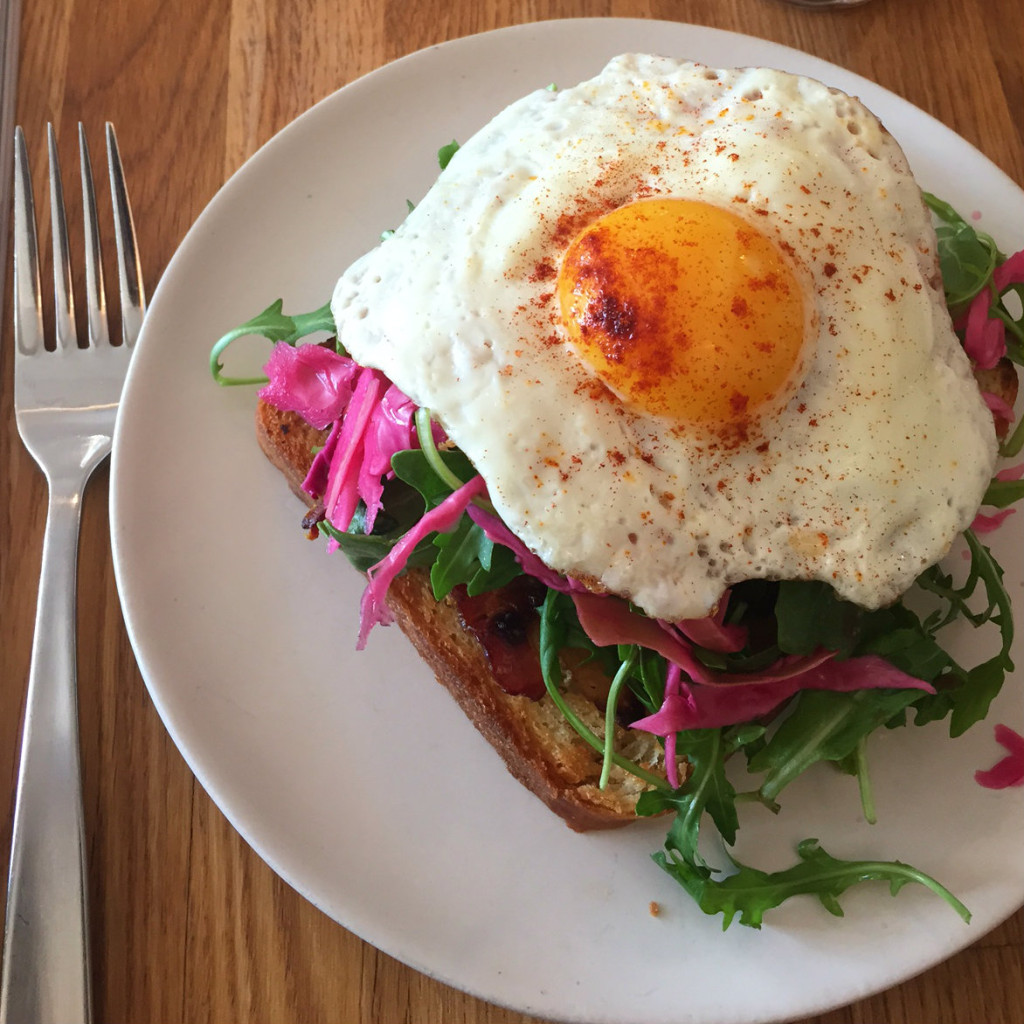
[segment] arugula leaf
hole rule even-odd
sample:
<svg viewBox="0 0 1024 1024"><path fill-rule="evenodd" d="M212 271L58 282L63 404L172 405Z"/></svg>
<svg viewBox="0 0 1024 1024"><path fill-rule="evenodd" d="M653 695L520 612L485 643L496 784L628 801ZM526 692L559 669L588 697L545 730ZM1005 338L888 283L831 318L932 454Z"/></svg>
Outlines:
<svg viewBox="0 0 1024 1024"><path fill-rule="evenodd" d="M428 463L440 480L447 484L450 490L455 490L468 480L475 472L471 466L468 475L453 472L441 457L433 436L433 428L431 412L428 408L421 406L414 412L414 425L420 448Z"/></svg>
<svg viewBox="0 0 1024 1024"><path fill-rule="evenodd" d="M340 532L324 521L317 524L321 534L338 542L340 549L352 565L360 572L364 573L386 556L406 531L393 534L365 534L354 532ZM430 535L419 543L410 554L406 563L408 567L427 567L434 559Z"/></svg>
<svg viewBox="0 0 1024 1024"><path fill-rule="evenodd" d="M1000 691L1006 676L1014 667L1010 654L1014 637L1014 627L1010 597L1003 583L1003 570L986 546L979 541L973 531L963 532L972 558L967 580L959 587L955 586L950 575L937 566L930 567L917 581L922 588L946 601L948 606L946 614L934 613L934 629L941 628L958 616L978 627L991 622L999 627L1001 642L1000 650L986 661L968 670L950 661L950 678L935 696L919 699L916 723L921 724L939 719L950 713L950 735L956 738L987 715L991 702ZM969 603L980 583L984 587L987 603L981 611L975 611Z"/></svg>
<svg viewBox="0 0 1024 1024"><path fill-rule="evenodd" d="M433 544L440 550L431 568L430 577L433 593L436 600L442 600L457 584L467 581L480 567L481 559L485 559L489 564L492 545L488 538L464 515L452 532L436 535Z"/></svg>
<svg viewBox="0 0 1024 1024"><path fill-rule="evenodd" d="M765 799L774 800L783 789L810 766L820 761L840 761L854 753L860 740L891 719L920 696L920 691L909 689L889 690L875 689L842 693L824 690L806 690L797 695L792 704L792 711L758 752L750 758L748 766L751 772L766 773L758 791Z"/></svg>
<svg viewBox="0 0 1024 1024"><path fill-rule="evenodd" d="M1003 480L995 479L989 484L981 504L1002 509L1007 507L1024 498L1024 480Z"/></svg>
<svg viewBox="0 0 1024 1024"><path fill-rule="evenodd" d="M502 545L494 544L491 551L489 561L480 560L480 566L467 582L467 594L472 597L484 592L501 588L523 573L512 551Z"/></svg>
<svg viewBox="0 0 1024 1024"><path fill-rule="evenodd" d="M638 816L651 816L671 810L676 813L665 840L665 848L675 852L697 877L710 878L711 870L698 849L702 816L707 811L725 842L734 843L738 827L738 817L735 806L736 792L725 775L722 731L717 729L688 731L678 734L677 754L684 754L692 767L684 784L675 790L650 790L641 795L636 806Z"/></svg>
<svg viewBox="0 0 1024 1024"><path fill-rule="evenodd" d="M788 581L780 583L774 611L778 626L778 647L787 654L808 655L821 648L836 651L839 661L855 655L878 654L907 673L930 682L951 662L932 634L912 611L900 604L870 611L842 599L824 582Z"/></svg>
<svg viewBox="0 0 1024 1024"><path fill-rule="evenodd" d="M645 708L652 713L656 712L663 704L666 678L666 662L663 657L648 649L640 647L637 671L630 678L631 688Z"/></svg>
<svg viewBox="0 0 1024 1024"><path fill-rule="evenodd" d="M778 646L784 653L808 655L822 648L839 652L838 657L847 658L852 651L866 614L864 610L850 602L841 600L830 586L822 582L784 581L779 584L775 610L778 632Z"/></svg>
<svg viewBox="0 0 1024 1024"><path fill-rule="evenodd" d="M619 697L628 677L632 674L637 660L639 648L637 645L625 645L619 649L619 657L623 659L611 682L606 702L605 713L604 746L602 768L598 786L602 791L607 787L613 762L612 755L614 751L616 717Z"/></svg>
<svg viewBox="0 0 1024 1024"><path fill-rule="evenodd" d="M798 844L799 863L788 869L771 874L730 859L737 871L720 879L699 850L702 815L707 812L725 843L734 844L738 828L737 795L723 770L730 743L721 730L696 730L679 734L679 752L684 753L693 768L685 784L675 791L651 790L639 797L637 815L654 815L668 810L676 813L662 849L651 857L689 893L705 914L723 914L723 930L738 916L741 924L760 929L764 913L796 895L814 894L832 914L843 915L837 898L854 883L870 880L887 880L894 895L908 882L921 883L943 898L965 921L970 919L969 910L944 887L924 873L899 861L842 861L826 853L814 838ZM735 744L758 741L758 733L745 726L733 731ZM823 697L848 696L823 692ZM892 696L907 699L902 691Z"/></svg>
<svg viewBox="0 0 1024 1024"><path fill-rule="evenodd" d="M738 871L722 879L714 879L702 872L697 864L673 848L653 858L688 890L706 914L723 914L723 931L739 915L740 924L760 929L765 911L779 906L793 896L804 894L815 895L829 912L837 916L844 916L837 898L855 883L872 880L888 882L892 894L896 895L905 884L912 882L924 885L947 902L967 923L971 916L967 907L935 879L901 861L842 860L831 857L814 838L801 841L797 848L799 862L791 868L772 873L761 871L734 861Z"/></svg>
<svg viewBox="0 0 1024 1024"><path fill-rule="evenodd" d="M1000 444L999 453L1001 457L1010 458L1017 456L1024 447L1024 417L1021 417L1012 433ZM1015 349L1011 349L1008 341L1008 354L1015 362L1024 363L1024 323L1020 327L1022 336ZM1024 304L1024 293L1021 298Z"/></svg>
<svg viewBox="0 0 1024 1024"><path fill-rule="evenodd" d="M932 683L952 664L951 658L911 612L898 606L886 610L886 620L892 623L890 627L862 640L855 651L859 655L874 654L883 658L899 669L917 678ZM901 619L906 620L906 625L897 625Z"/></svg>
<svg viewBox="0 0 1024 1024"><path fill-rule="evenodd" d="M424 512L440 504L454 489L449 483L438 475L427 456L422 449L410 449L398 452L391 459L392 470L398 478L411 486L422 495L425 505ZM437 453L447 468L455 477L468 480L475 475L475 471L467 457L457 449Z"/></svg>
<svg viewBox="0 0 1024 1024"><path fill-rule="evenodd" d="M440 168L443 170L447 167L450 161L460 147L459 143L454 138L451 142L443 146L438 150L437 157Z"/></svg>
<svg viewBox="0 0 1024 1024"><path fill-rule="evenodd" d="M1002 257L993 239L988 234L975 230L951 205L926 192L922 192L924 201L941 222L936 227L939 260L947 304L951 310L958 310L965 305L987 285L996 266Z"/></svg>
<svg viewBox="0 0 1024 1024"><path fill-rule="evenodd" d="M433 542L439 551L431 569L430 577L435 600L441 600L457 585L466 584L470 596L501 587L523 573L510 550L491 541L480 527L464 515L455 530L449 533L436 535Z"/></svg>
<svg viewBox="0 0 1024 1024"><path fill-rule="evenodd" d="M337 542L342 552L357 571L364 573L388 554L393 547L422 515L421 501L415 491L395 481L389 481L385 488L385 509L378 513L372 534L364 533L366 505L359 504L347 531L339 531L324 519L317 524L320 534ZM408 560L409 567L426 567L432 563L435 553L431 541L433 537L427 536L415 547Z"/></svg>
<svg viewBox="0 0 1024 1024"><path fill-rule="evenodd" d="M212 376L217 383L223 386L253 385L266 383L267 377L236 378L224 375L221 357L224 352L233 342L246 335L261 336L275 343L283 341L293 345L301 338L320 331L335 333L336 329L329 302L311 313L288 316L283 314L283 300L278 299L257 316L224 335L214 345L211 350L209 363Z"/></svg>
<svg viewBox="0 0 1024 1024"><path fill-rule="evenodd" d="M1013 283L997 295L992 284L992 273L1005 259L991 236L972 227L948 204L927 193L923 193L925 202L940 221L936 226L939 260L947 304L954 315L961 313L972 299L987 287L992 293L988 316L1002 320L1007 330L1007 355L1018 364L1024 362L1024 316L1015 316L1005 299L1014 294L1019 304L1024 297L1024 287ZM1004 454L1014 454L1021 449L1019 444L1004 450Z"/></svg>

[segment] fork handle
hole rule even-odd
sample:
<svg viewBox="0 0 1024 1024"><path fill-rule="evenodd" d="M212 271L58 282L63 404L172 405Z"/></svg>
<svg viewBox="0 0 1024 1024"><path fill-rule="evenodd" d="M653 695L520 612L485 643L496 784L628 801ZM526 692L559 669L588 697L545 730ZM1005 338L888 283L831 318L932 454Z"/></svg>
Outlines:
<svg viewBox="0 0 1024 1024"><path fill-rule="evenodd" d="M0 984L0 1023L9 1024L87 1024L91 1018L86 871L76 684L76 575L82 489L57 486L51 481L16 797L6 911L2 980Z"/></svg>

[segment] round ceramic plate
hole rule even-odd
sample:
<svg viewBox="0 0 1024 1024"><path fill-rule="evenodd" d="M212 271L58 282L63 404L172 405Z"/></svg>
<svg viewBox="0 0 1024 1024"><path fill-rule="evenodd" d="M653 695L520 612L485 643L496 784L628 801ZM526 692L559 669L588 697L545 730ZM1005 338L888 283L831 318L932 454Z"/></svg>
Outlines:
<svg viewBox="0 0 1024 1024"><path fill-rule="evenodd" d="M843 897L845 919L832 918L813 897L791 900L759 932L703 916L649 858L662 842L662 825L648 822L610 834L575 835L511 777L395 629L377 629L364 653L354 651L360 579L342 559L303 539L299 504L256 447L252 429L253 390L216 388L207 371L208 348L219 335L281 297L291 312L315 309L329 297L338 272L401 219L437 175L436 149L453 138L463 140L508 102L548 83L568 85L593 75L616 53L631 50L677 55L719 66L770 65L814 76L862 97L907 149L920 183L990 225L1024 227L1024 195L989 161L941 124L868 81L802 53L744 36L675 23L590 19L532 24L450 42L385 66L318 104L272 140L229 181L192 228L156 290L129 376L114 446L112 524L116 570L130 636L154 703L198 779L243 836L282 877L335 919L396 958L485 999L540 1016L591 1022L764 1022L818 1012L899 982L976 940L1024 901L1024 791L986 792L972 778L1000 756L987 724L952 743L941 725L874 736L872 766L880 821L873 828L862 821L855 784L823 768L787 789L778 819L754 805L743 812L738 853L769 869L790 865L798 839L815 835L835 856L901 858L940 878L975 912L970 926L921 886L908 886L894 899L880 883L857 886ZM1008 525L994 540L1016 597L1021 598L1022 547ZM1010 680L991 717L1024 730L1020 675ZM255 342L244 360L260 363L268 350Z"/></svg>

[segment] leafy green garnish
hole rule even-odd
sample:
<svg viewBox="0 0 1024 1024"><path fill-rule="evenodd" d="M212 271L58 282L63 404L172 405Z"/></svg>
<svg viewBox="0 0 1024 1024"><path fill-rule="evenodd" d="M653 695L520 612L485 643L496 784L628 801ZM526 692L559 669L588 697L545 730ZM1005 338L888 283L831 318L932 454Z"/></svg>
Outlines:
<svg viewBox="0 0 1024 1024"><path fill-rule="evenodd" d="M1003 509L1024 498L1024 480L1004 480L994 479L986 491L982 504L988 506Z"/></svg>
<svg viewBox="0 0 1024 1024"><path fill-rule="evenodd" d="M676 790L650 790L640 796L635 813L642 816L658 814L672 809L676 816L669 830L666 846L678 851L688 863L703 870L708 867L697 849L702 816L707 811L724 841L734 843L739 825L735 805L736 793L725 773L725 740L721 729L683 731L678 737L677 754L685 756L690 766L690 773L685 783Z"/></svg>
<svg viewBox="0 0 1024 1024"><path fill-rule="evenodd" d="M365 505L360 503L347 530L339 531L324 519L317 523L318 530L323 535L336 541L345 556L358 571L364 572L388 555L391 550L423 515L423 501L417 491L398 480L386 482L383 498L386 507L377 515L372 534L365 534ZM437 553L431 542L431 536L418 543L409 559L409 567L427 567Z"/></svg>
<svg viewBox="0 0 1024 1024"><path fill-rule="evenodd" d="M950 733L955 738L986 717L991 702L999 692L1007 674L1014 669L1010 653L1014 636L1014 628L1010 598L1003 583L1003 570L986 546L979 541L971 530L963 533L971 555L970 570L964 583L957 588L950 575L937 565L923 573L918 582L921 587L946 603L946 610L935 611L929 620L938 628L960 617L977 628L991 622L999 628L1001 648L995 655L971 669L965 669L952 661L947 682L935 695L922 698L917 703L919 725L951 714ZM981 583L985 593L986 605L977 611L969 604Z"/></svg>
<svg viewBox="0 0 1024 1024"><path fill-rule="evenodd" d="M434 557L425 563L430 566L430 578L435 599L441 600L457 585L466 584L468 593L472 596L504 586L522 572L511 551L490 541L479 526L464 515L454 529L446 533L433 535ZM431 441L429 448L413 449L396 453L392 459L392 468L397 479L409 485L423 500L419 515L437 506L458 487L475 475L472 465L463 453L457 449L438 451Z"/></svg>
<svg viewBox="0 0 1024 1024"><path fill-rule="evenodd" d="M1019 419L1014 431L1007 437L1003 441L1000 446L1000 455L1005 458L1011 458L1017 456L1024 447L1024 415Z"/></svg>
<svg viewBox="0 0 1024 1024"><path fill-rule="evenodd" d="M748 763L750 771L765 774L758 791L765 798L774 801L785 787L812 765L821 761L840 762L854 754L862 740L881 725L889 721L918 697L920 692L910 689L887 690L863 689L848 693L840 693L824 690L804 690L794 699L792 711Z"/></svg>
<svg viewBox="0 0 1024 1024"><path fill-rule="evenodd" d="M616 718L619 696L623 686L635 666L639 648L631 644L612 680L606 702L605 717L604 745L602 769L599 781L599 787L604 790L608 785L612 763L612 755L614 748Z"/></svg>
<svg viewBox="0 0 1024 1024"><path fill-rule="evenodd" d="M844 916L837 898L854 884L871 880L888 882L893 896L908 882L922 884L938 895L968 923L971 917L970 910L947 889L928 875L899 861L841 860L833 857L822 848L817 839L805 839L798 844L799 863L779 872L768 873L734 861L736 872L720 879L713 878L709 869L689 859L674 845L653 858L688 891L706 914L723 914L723 931L739 915L740 924L760 929L765 911L779 906L790 897L803 894L814 895L832 915Z"/></svg>
<svg viewBox="0 0 1024 1024"><path fill-rule="evenodd" d="M780 650L788 654L809 655L822 648L839 652L839 657L848 657L852 652L867 612L850 602L841 600L827 584L813 581L784 581L779 584L774 610L778 633L777 643Z"/></svg>
<svg viewBox="0 0 1024 1024"><path fill-rule="evenodd" d="M509 549L493 543L479 526L464 515L454 531L434 537L434 545L440 549L431 567L430 578L435 599L441 600L457 585L466 584L468 595L472 596L502 587L521 574L522 570Z"/></svg>
<svg viewBox="0 0 1024 1024"><path fill-rule="evenodd" d="M454 138L451 142L443 146L438 150L437 157L440 168L444 170L460 147L459 143Z"/></svg>
<svg viewBox="0 0 1024 1024"><path fill-rule="evenodd" d="M283 341L293 345L301 338L322 331L335 333L335 324L329 303L310 313L290 316L283 314L283 300L278 299L257 316L224 335L212 347L210 355L210 371L215 381L224 386L254 385L268 382L265 376L242 378L228 377L223 374L222 354L234 342L243 336L252 335L261 336L275 343Z"/></svg>
<svg viewBox="0 0 1024 1024"><path fill-rule="evenodd" d="M468 468L462 475L449 469L441 457L433 438L432 431L430 410L425 407L419 407L414 414L414 422L420 449L439 479L446 483L451 491L455 490L476 473L467 459L466 461Z"/></svg>
<svg viewBox="0 0 1024 1024"><path fill-rule="evenodd" d="M395 454L391 459L392 470L398 478L411 486L422 496L424 503L421 514L437 506L465 480L469 480L475 473L472 465L463 453L456 449L435 453L436 461L422 449L409 449ZM438 473L437 464L444 467L444 474ZM452 479L457 481L453 487Z"/></svg>
<svg viewBox="0 0 1024 1024"><path fill-rule="evenodd" d="M936 227L939 260L947 304L953 316L962 313L973 298L987 288L991 294L988 315L1002 320L1007 332L1007 357L1019 364L1024 363L1024 286L1014 283L998 294L992 283L993 270L1005 259L991 236L974 228L949 204L928 193L923 193L924 200L939 221ZM1016 455L1024 444L1024 435L1019 425L1012 441L1003 445L1001 451L1004 456ZM1006 300L1012 293L1016 298L1017 312L1012 312Z"/></svg>
<svg viewBox="0 0 1024 1024"><path fill-rule="evenodd" d="M951 310L958 311L963 307L988 284L1001 255L992 237L972 227L952 206L929 193L923 192L924 201L941 222L936 227L940 267L947 304Z"/></svg>

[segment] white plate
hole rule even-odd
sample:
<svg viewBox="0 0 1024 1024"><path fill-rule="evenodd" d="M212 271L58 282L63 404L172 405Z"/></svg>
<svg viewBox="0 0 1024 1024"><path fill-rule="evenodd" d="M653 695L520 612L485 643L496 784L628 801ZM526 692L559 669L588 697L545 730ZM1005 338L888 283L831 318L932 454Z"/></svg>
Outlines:
<svg viewBox="0 0 1024 1024"><path fill-rule="evenodd" d="M192 228L157 288L129 377L114 447L112 525L117 576L132 644L160 715L199 780L242 835L282 877L338 921L396 958L485 999L536 1015L592 1022L763 1022L823 1011L903 980L974 941L1024 901L1024 790L985 792L971 776L1000 756L987 723L950 743L942 726L884 734L873 741L873 772L881 824L865 826L852 782L822 769L787 790L781 819L753 807L744 812L740 849L767 868L789 865L796 840L813 834L836 856L902 858L944 880L975 912L970 927L919 885L892 899L882 884L858 886L843 898L846 920L835 920L810 897L790 902L759 932L703 916L648 857L661 846L662 827L648 822L613 834L576 836L511 778L395 629L376 631L366 653L353 651L360 580L347 564L302 538L299 505L253 443L251 390L215 388L207 372L208 347L221 334L281 296L292 312L323 304L340 270L398 220L436 176L435 150L451 138L464 139L503 105L535 87L586 79L621 50L669 53L719 65L771 65L809 74L861 96L905 146L924 186L1024 239L1024 195L991 163L941 124L868 81L802 53L740 35L674 23L590 19L527 25L451 42L388 65L323 101L280 133L232 178ZM1020 675L1009 683L991 718L1024 730ZM1021 608L1022 555L1007 527L997 541Z"/></svg>

